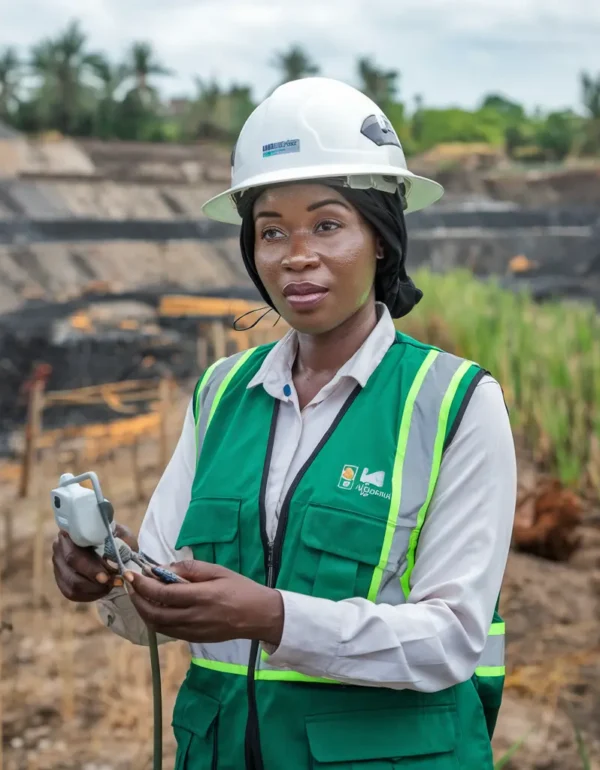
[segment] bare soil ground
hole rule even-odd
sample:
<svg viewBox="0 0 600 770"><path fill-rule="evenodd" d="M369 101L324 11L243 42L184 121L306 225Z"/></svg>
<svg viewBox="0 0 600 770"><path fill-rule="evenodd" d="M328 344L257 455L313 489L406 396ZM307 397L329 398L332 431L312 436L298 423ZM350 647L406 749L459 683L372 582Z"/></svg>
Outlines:
<svg viewBox="0 0 600 770"><path fill-rule="evenodd" d="M0 505L15 507L15 545L2 587L2 705L4 770L148 770L151 766L152 712L148 652L114 636L100 625L93 606L72 605L61 597L53 582L49 552L55 527L48 503L48 490L56 483L59 473L72 467L68 456L56 452L47 454L37 476L38 491L28 503L14 505L14 485L0 486ZM512 770L584 770L576 745L575 726L580 730L595 769L594 758L600 757L600 646L599 642L600 530L591 525L582 528L583 546L568 563L559 564L512 552L503 588L502 609L508 632L508 672L504 702L493 745L498 758L520 738L527 740L506 767ZM145 504L157 480L157 447L149 443L142 451L144 501L134 500L131 464L128 450L122 450L95 467L116 509L118 520L135 527L143 516ZM174 697L189 662L185 644L168 644L161 651L164 702L165 770L173 767L174 745L169 724ZM173 420L175 433L180 422Z"/></svg>

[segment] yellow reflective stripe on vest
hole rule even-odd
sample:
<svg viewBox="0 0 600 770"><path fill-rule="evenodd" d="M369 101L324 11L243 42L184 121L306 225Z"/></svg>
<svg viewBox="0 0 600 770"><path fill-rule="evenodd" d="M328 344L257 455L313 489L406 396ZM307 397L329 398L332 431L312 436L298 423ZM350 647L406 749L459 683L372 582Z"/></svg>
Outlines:
<svg viewBox="0 0 600 770"><path fill-rule="evenodd" d="M475 672L477 676L482 677L505 677L505 670L506 670L504 666L498 666L496 667L477 667Z"/></svg>
<svg viewBox="0 0 600 770"><path fill-rule="evenodd" d="M225 359L219 359L210 366L207 369L202 377L196 393L195 416L196 428L195 433L197 450L200 445L198 433L200 424L200 420L199 418L201 410L201 396L213 372L219 363L220 363Z"/></svg>
<svg viewBox="0 0 600 770"><path fill-rule="evenodd" d="M254 679L259 680L286 681L328 684L341 684L341 682L330 679L308 676L295 671L271 669L256 669ZM201 658L192 658L192 663L197 666L222 673L245 676L248 676L248 666Z"/></svg>
<svg viewBox="0 0 600 770"><path fill-rule="evenodd" d="M499 636L505 634L505 622L497 622L493 623L489 632L489 636Z"/></svg>
<svg viewBox="0 0 600 770"><path fill-rule="evenodd" d="M427 373L439 354L438 350L432 350L428 354L418 371L409 391L402 415L392 475L392 490L387 525L379 563L374 571L367 598L371 601L375 601L381 585L383 574L388 562L400 510L402 491L403 470L414 406L419 392Z"/></svg>
<svg viewBox="0 0 600 770"><path fill-rule="evenodd" d="M255 347L244 352L239 358L235 364L224 378L216 392L211 405L208 420L207 428L211 421L223 395L233 377L241 367L254 352Z"/></svg>
<svg viewBox="0 0 600 770"><path fill-rule="evenodd" d="M488 634L488 638L480 659L480 663L475 670L475 674L480 677L505 677L504 654L504 644L505 622L493 623ZM309 676L293 671L260 667L255 670L255 680L287 681L328 684L341 684L337 680ZM221 673L248 676L248 665L244 664L203 658L196 656L192 658L192 664ZM259 666L268 665L269 654L264 649L261 653ZM245 656L246 650L239 649L236 654ZM245 640L237 640L244 646L250 644Z"/></svg>
<svg viewBox="0 0 600 770"><path fill-rule="evenodd" d="M207 428L224 393L235 374L257 348L252 348L242 353L220 359L211 365L204 374L197 389L195 417L196 429L196 455L198 460ZM202 406L202 397L205 391L216 379L217 383L221 376L222 380L218 385L214 395L208 394L208 403L204 404L204 410ZM208 416L204 413L208 407Z"/></svg>
<svg viewBox="0 0 600 770"><path fill-rule="evenodd" d="M410 579L415 563L417 546L420 534L435 487L440 470L449 415L453 400L460 385L462 379L473 364L469 361L464 361L455 373L445 394L441 406L438 421L438 425L430 471L429 482L427 496L418 513L416 526L411 533L407 555L407 567L401 578L401 584L404 595L407 599L410 592Z"/></svg>

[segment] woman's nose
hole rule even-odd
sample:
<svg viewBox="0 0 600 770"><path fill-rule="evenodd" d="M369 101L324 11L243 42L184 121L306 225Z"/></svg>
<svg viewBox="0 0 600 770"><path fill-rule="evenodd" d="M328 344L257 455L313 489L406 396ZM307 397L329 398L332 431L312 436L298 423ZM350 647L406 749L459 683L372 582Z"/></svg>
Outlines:
<svg viewBox="0 0 600 770"><path fill-rule="evenodd" d="M309 267L314 267L318 265L319 261L319 257L311 247L306 238L302 237L292 237L289 242L289 250L282 263L284 267L297 271L301 271Z"/></svg>

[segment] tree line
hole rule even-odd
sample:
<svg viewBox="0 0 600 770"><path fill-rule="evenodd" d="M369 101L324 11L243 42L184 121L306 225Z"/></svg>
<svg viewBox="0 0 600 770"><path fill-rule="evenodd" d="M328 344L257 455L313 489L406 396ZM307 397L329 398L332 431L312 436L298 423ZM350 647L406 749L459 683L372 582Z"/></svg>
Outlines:
<svg viewBox="0 0 600 770"><path fill-rule="evenodd" d="M251 84L224 85L213 79L194 78L194 93L179 99L161 100L158 89L159 79L176 74L158 58L149 42L133 42L122 61L112 61L102 52L90 50L88 37L76 20L54 37L48 37L33 45L25 57L10 46L0 49L0 120L29 135L55 131L71 136L150 141L190 141L205 139L232 142L256 105ZM407 155L423 152L443 142L484 143L504 150L511 158L525 162L561 161L570 156L600 155L600 74L580 74L581 110L527 111L524 106L500 94L486 94L476 109L438 108L426 104L422 96L418 96L408 105L401 95L401 76L398 70L381 68L371 57L359 57L352 82L385 110L402 140ZM274 85L324 72L300 45L276 53L271 62L276 74Z"/></svg>

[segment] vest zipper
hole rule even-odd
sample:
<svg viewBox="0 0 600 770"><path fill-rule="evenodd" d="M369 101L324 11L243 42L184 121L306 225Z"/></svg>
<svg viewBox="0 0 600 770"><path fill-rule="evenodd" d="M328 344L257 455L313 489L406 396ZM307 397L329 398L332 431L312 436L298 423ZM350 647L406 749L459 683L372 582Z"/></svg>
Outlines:
<svg viewBox="0 0 600 770"><path fill-rule="evenodd" d="M269 541L267 548L267 580L266 585L269 587L273 587L274 558L274 541Z"/></svg>
<svg viewBox="0 0 600 770"><path fill-rule="evenodd" d="M255 674L260 645L258 640L252 641L248 665L247 684L248 710L245 738L245 760L246 770L264 770L264 766L260 744L259 724L256 697ZM273 578L273 563L271 543L268 538L266 524L266 493L269 471L271 463L277 418L281 401L275 399L259 495L259 521L261 541L263 545L266 585L270 585Z"/></svg>
<svg viewBox="0 0 600 770"><path fill-rule="evenodd" d="M266 489L272 455L276 424L280 401L276 398L274 408L261 484L259 503L260 527L265 563L266 585L273 588L276 584L281 564L281 559L291 500L304 475L329 439L361 390L361 386L357 385L336 416L329 428L292 482L284 499L278 521L274 540L270 541L267 534L266 519ZM259 724L255 688L255 673L260 645L259 641L252 641L248 669L248 718L246 726L245 745L246 770L265 770L260 743Z"/></svg>

